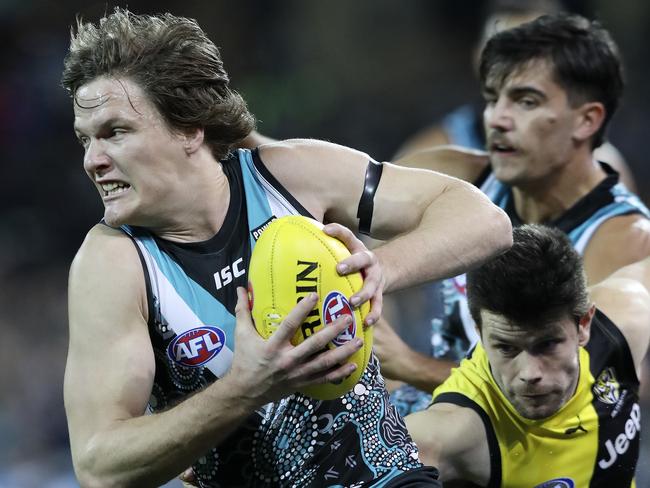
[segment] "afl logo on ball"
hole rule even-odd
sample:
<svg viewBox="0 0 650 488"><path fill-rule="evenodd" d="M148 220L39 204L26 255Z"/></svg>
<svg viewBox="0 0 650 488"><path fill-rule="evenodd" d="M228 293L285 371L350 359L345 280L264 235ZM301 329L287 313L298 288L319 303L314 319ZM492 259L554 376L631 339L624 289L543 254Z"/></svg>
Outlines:
<svg viewBox="0 0 650 488"><path fill-rule="evenodd" d="M559 478L550 480L536 486L535 488L574 488L575 485L572 479L566 478Z"/></svg>
<svg viewBox="0 0 650 488"><path fill-rule="evenodd" d="M209 361L221 351L225 343L225 334L221 329L211 326L203 326L189 330L174 338L168 346L167 353L170 359L186 367L197 367L201 366Z"/></svg>
<svg viewBox="0 0 650 488"><path fill-rule="evenodd" d="M352 316L352 321L347 329L340 334L332 341L337 347L346 343L355 337L356 333L356 326L354 312L348 301L343 294L337 291L331 291L323 302L323 310L322 314L324 323L328 324L334 321L342 315L346 314Z"/></svg>

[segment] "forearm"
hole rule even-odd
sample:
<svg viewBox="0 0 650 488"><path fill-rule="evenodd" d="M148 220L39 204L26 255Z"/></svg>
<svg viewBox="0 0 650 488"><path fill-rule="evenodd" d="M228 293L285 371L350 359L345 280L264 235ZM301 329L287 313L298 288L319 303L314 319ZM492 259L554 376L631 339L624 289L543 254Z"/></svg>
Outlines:
<svg viewBox="0 0 650 488"><path fill-rule="evenodd" d="M243 397L234 395L226 377L167 411L161 413L115 421L100 430L82 446L73 446L75 470L82 486L158 486L173 478L222 441L254 410L255 406Z"/></svg>
<svg viewBox="0 0 650 488"><path fill-rule="evenodd" d="M424 355L416 351L409 349L408 353L401 355L399 365L389 370L385 375L388 378L401 381L409 384L423 391L432 393L434 389L447 379L451 373L451 369L459 365L452 361L439 359Z"/></svg>
<svg viewBox="0 0 650 488"><path fill-rule="evenodd" d="M386 282L386 292L428 281L455 276L479 265L487 259L508 249L512 243L512 232L510 220L503 211L490 202L488 198L472 186L457 180L456 184L451 185L427 206L419 223L415 229L373 250L383 266Z"/></svg>

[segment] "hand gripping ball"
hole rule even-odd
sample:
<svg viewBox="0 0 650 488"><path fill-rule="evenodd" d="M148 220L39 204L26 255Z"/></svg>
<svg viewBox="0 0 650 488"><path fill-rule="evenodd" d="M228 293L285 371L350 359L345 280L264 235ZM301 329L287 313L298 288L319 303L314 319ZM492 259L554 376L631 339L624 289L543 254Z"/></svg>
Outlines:
<svg viewBox="0 0 650 488"><path fill-rule="evenodd" d="M358 367L353 373L337 384L329 383L306 387L300 392L316 399L326 400L338 398L353 388L361 377L370 357L372 345L372 327L364 327L363 321L370 309L367 302L355 310L349 302L349 298L362 287L363 279L360 272L342 276L336 271L337 263L351 254L341 241L322 232L322 224L310 218L294 215L279 218L271 222L261 235L254 248L249 266L249 299L255 326L260 335L266 339L275 331L285 317L298 301L314 291L318 294L318 302L290 341L296 346L344 313L354 318L348 328L327 345L328 349L336 348L357 337L363 337L363 346L347 361L356 363Z"/></svg>

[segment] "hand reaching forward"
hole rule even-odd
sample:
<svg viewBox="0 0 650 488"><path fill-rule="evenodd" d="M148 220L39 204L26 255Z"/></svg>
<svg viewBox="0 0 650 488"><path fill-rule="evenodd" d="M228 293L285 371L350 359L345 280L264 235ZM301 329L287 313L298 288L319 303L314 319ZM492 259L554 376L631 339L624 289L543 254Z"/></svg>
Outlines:
<svg viewBox="0 0 650 488"><path fill-rule="evenodd" d="M382 375L386 378L397 380L405 381L403 375L407 369L409 359L411 352L409 347L399 336L388 322L381 317L377 322L373 331L373 349L380 361Z"/></svg>
<svg viewBox="0 0 650 488"><path fill-rule="evenodd" d="M385 279L379 262L375 254L366 247L364 243L360 240L347 228L339 224L332 223L325 226L323 230L326 234L342 241L346 246L352 255L338 263L337 270L341 275L345 275L360 271L364 278L364 284L360 291L354 294L350 299L353 306L357 307L366 301L370 301L370 311L364 321L366 325L372 325L378 320L381 314L383 301L383 291L385 284Z"/></svg>
<svg viewBox="0 0 650 488"><path fill-rule="evenodd" d="M300 301L289 313L274 333L266 341L256 332L249 309L247 293L244 288L238 287L237 292L235 351L231 370L229 374L231 380L240 387L243 395L259 405L280 399L306 386L339 381L357 369L356 363L345 363L363 344L363 340L358 338L330 350L325 346L347 328L351 319L349 315L343 315L295 347L290 341L317 301L317 294L311 294Z"/></svg>

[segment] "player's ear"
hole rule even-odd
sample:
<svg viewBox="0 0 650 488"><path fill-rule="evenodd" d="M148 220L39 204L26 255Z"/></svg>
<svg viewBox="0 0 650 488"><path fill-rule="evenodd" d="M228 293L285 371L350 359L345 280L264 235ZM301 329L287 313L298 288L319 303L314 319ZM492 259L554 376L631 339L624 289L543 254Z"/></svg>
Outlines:
<svg viewBox="0 0 650 488"><path fill-rule="evenodd" d="M578 342L579 346L584 346L588 343L590 336L590 329L591 323L595 314L596 307L593 303L588 311L579 319L578 326Z"/></svg>
<svg viewBox="0 0 650 488"><path fill-rule="evenodd" d="M202 145L204 141L204 128L187 129L182 135L183 141L183 145L185 152L188 156L196 152Z"/></svg>
<svg viewBox="0 0 650 488"><path fill-rule="evenodd" d="M605 109L603 104L599 102L587 102L580 106L578 110L578 115L573 134L574 139L578 141L583 141L592 137L601 127L605 118Z"/></svg>

